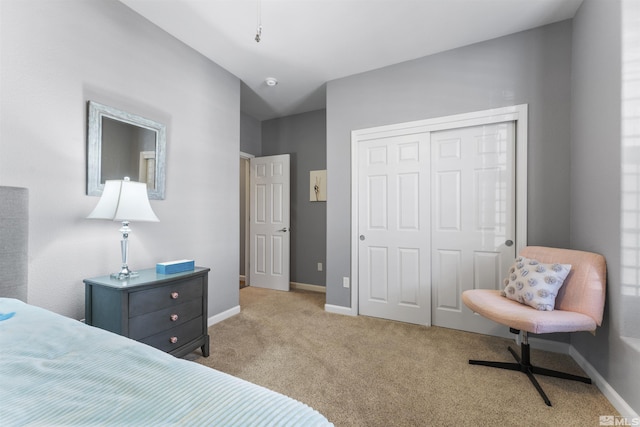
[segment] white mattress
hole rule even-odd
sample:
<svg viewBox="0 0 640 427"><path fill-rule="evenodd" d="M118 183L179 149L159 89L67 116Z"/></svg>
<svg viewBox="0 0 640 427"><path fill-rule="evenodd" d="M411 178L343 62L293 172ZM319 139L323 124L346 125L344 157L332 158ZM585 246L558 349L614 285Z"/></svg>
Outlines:
<svg viewBox="0 0 640 427"><path fill-rule="evenodd" d="M321 414L302 403L278 393L190 361L179 359L140 343L24 303L14 299L0 298L0 319L16 313L0 323L0 426L30 425L119 426L332 426Z"/></svg>

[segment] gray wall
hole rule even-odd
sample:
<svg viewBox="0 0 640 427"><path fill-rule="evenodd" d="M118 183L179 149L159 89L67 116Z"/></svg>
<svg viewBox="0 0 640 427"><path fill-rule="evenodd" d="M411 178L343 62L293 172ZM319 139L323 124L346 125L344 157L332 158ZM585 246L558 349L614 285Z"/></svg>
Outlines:
<svg viewBox="0 0 640 427"><path fill-rule="evenodd" d="M244 113L241 113L240 120L240 151L256 156L260 156L262 152L262 137L261 122L258 120Z"/></svg>
<svg viewBox="0 0 640 427"><path fill-rule="evenodd" d="M640 288L638 248L638 227L636 223L621 225L621 145L626 144L621 134L621 9L628 16L636 16L632 30L637 32L639 11L637 2L625 1L622 9L619 1L585 0L574 19L572 68L571 201L571 226L570 241L573 248L598 252L606 256L608 269L607 300L603 325L594 336L588 333L572 334L571 343L636 412L640 412L640 353L620 337L629 335L637 340L639 327L636 317L640 307L638 292ZM637 153L625 151L623 158L636 169L640 163ZM636 289L636 295L623 296L621 283L624 276L627 285ZM639 216L637 205L634 201L630 208L636 222ZM638 38L630 47L637 62ZM632 278L622 273L625 268L637 272ZM634 200L638 198L637 186L629 196ZM640 118L635 116L636 129ZM633 306L633 310L624 310L628 306Z"/></svg>
<svg viewBox="0 0 640 427"><path fill-rule="evenodd" d="M262 151L264 156L291 153L291 281L324 286L326 281L326 216L326 202L309 202L309 171L326 169L326 110L319 110L277 119L262 121ZM323 265L323 271L317 272L317 265L320 261ZM328 191L328 199L332 196Z"/></svg>
<svg viewBox="0 0 640 427"><path fill-rule="evenodd" d="M256 156L260 156L262 152L262 134L260 121L245 113L241 113L240 118L240 151L249 154ZM245 242L247 230L246 229L245 218L247 206L246 199L249 190L247 177L248 161L245 159L240 159L240 192L239 196L240 200L239 221L240 221L239 274L246 275L245 266L245 254L246 246Z"/></svg>
<svg viewBox="0 0 640 427"><path fill-rule="evenodd" d="M213 315L238 306L238 186L229 184L229 178L239 175L240 83L237 78L150 23L119 2L111 0L1 0L0 5L0 108L0 184L26 187L30 189L29 302L75 318L84 318L84 278L108 274L119 269L120 257L118 223L86 220L86 216L96 205L98 198L86 196L86 101L93 100L167 124L167 177L166 200L151 200L152 207L160 219L160 223L132 223L133 232L130 237L130 266L135 269L154 267L156 262L192 257L197 264L210 267L209 314Z"/></svg>
<svg viewBox="0 0 640 427"><path fill-rule="evenodd" d="M327 229L327 304L350 307L350 289L342 288L342 276L350 277L350 199L351 160L350 155L350 134L352 130L526 103L529 107L528 192L528 243L564 247L569 244L569 174L571 37L572 27L570 20L536 29L329 82L327 86L327 170L328 176Z"/></svg>

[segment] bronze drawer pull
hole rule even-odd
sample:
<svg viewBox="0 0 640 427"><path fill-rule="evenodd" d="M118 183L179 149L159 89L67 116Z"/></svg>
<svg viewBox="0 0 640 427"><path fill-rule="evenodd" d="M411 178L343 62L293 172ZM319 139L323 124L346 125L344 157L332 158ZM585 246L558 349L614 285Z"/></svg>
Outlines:
<svg viewBox="0 0 640 427"><path fill-rule="evenodd" d="M176 321L177 321L179 316L176 314L171 314L170 316L170 320L175 322Z"/></svg>
<svg viewBox="0 0 640 427"><path fill-rule="evenodd" d="M178 338L176 336L172 336L169 341L173 344L177 343L178 342Z"/></svg>
<svg viewBox="0 0 640 427"><path fill-rule="evenodd" d="M175 292L171 292L171 295L170 293L172 299L178 299L179 295L179 293L174 291Z"/></svg>

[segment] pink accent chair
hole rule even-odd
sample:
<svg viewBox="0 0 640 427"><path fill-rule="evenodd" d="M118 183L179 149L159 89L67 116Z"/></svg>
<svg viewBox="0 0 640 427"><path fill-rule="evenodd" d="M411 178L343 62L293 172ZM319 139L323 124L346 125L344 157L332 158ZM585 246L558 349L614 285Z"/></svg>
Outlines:
<svg viewBox="0 0 640 427"><path fill-rule="evenodd" d="M526 374L547 405L551 407L551 403L533 374L537 374L590 383L590 378L565 373L533 366L530 361L530 348L528 342L528 333L542 334L560 332L595 331L602 321L606 289L606 263L603 256L595 253L574 250L532 246L524 248L519 255L546 263L572 264L572 267L557 295L554 311L539 311L531 307L501 296L500 291L480 289L468 290L462 294L465 305L475 312L498 323L508 326L513 333L523 332L520 356L510 347L508 348L517 363L494 362L475 360L469 360L470 364L520 371Z"/></svg>

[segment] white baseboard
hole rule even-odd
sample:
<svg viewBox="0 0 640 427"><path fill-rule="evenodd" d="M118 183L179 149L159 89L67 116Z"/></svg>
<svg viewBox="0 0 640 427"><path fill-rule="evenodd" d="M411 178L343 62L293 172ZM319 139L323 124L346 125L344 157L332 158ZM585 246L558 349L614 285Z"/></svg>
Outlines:
<svg viewBox="0 0 640 427"><path fill-rule="evenodd" d="M573 346L570 346L570 351L569 353L572 357L584 371L592 380L592 381L620 414L628 420L634 420L639 419L638 413L636 413L633 409L600 374ZM604 415L614 415L612 414L601 414Z"/></svg>
<svg viewBox="0 0 640 427"><path fill-rule="evenodd" d="M221 313L215 315L208 318L208 327L220 322L240 313L241 309L240 310L240 305L238 305Z"/></svg>
<svg viewBox="0 0 640 427"><path fill-rule="evenodd" d="M346 307L333 305L329 304L325 304L325 311L336 314L339 314L353 316L357 316L352 311L351 307Z"/></svg>
<svg viewBox="0 0 640 427"><path fill-rule="evenodd" d="M294 289L297 289L310 291L322 293L326 293L326 287L324 286L309 284L294 282L290 282L290 287Z"/></svg>

